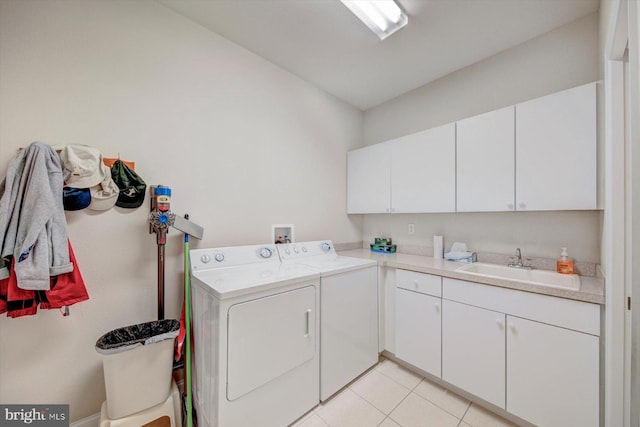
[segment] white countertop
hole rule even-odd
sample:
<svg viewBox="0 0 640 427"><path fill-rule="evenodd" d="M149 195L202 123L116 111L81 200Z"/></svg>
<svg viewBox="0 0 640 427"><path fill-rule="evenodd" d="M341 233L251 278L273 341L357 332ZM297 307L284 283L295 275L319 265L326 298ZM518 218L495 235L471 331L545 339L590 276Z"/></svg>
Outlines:
<svg viewBox="0 0 640 427"><path fill-rule="evenodd" d="M489 285L558 297L592 303L605 304L604 289L604 279L595 277L580 276L581 285L578 291L568 289L556 288L513 281L506 279L501 279L489 277L483 277L455 270L464 264L456 262L435 259L427 256L403 254L399 253L393 254L376 253L364 248L346 251L341 251L340 255L376 260L381 267L396 268L414 271Z"/></svg>

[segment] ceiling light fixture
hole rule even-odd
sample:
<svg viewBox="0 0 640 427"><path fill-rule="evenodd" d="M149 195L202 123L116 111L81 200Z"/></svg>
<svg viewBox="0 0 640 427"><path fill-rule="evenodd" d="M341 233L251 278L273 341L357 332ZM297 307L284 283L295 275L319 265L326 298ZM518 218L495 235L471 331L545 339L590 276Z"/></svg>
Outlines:
<svg viewBox="0 0 640 427"><path fill-rule="evenodd" d="M401 28L408 23L408 17L393 0L339 0L364 23L382 40Z"/></svg>

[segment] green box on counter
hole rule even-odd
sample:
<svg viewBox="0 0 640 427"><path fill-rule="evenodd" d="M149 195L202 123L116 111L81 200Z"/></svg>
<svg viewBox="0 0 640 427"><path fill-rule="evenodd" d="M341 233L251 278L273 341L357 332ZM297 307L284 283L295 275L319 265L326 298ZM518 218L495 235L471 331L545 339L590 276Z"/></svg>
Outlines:
<svg viewBox="0 0 640 427"><path fill-rule="evenodd" d="M390 238L381 238L377 237L375 238L374 239L374 244L377 245L391 245L392 243L392 239Z"/></svg>
<svg viewBox="0 0 640 427"><path fill-rule="evenodd" d="M396 253L396 248L398 247L394 244L370 244L370 247L372 252L386 253Z"/></svg>

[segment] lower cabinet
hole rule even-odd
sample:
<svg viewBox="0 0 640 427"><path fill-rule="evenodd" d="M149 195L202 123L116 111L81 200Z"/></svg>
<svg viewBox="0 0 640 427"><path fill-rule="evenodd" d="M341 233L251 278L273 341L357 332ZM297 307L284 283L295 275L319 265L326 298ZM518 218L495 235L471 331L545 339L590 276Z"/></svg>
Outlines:
<svg viewBox="0 0 640 427"><path fill-rule="evenodd" d="M396 290L396 356L401 359L524 420L541 427L564 427L568 426L599 427L600 409L600 305L479 284L455 279L442 278L441 296L427 295L408 289L410 281L398 282ZM412 285L417 289L425 288L417 278Z"/></svg>
<svg viewBox="0 0 640 427"><path fill-rule="evenodd" d="M402 289L396 289L396 356L401 359L421 369L439 377L441 373L441 323L440 298Z"/></svg>
<svg viewBox="0 0 640 427"><path fill-rule="evenodd" d="M442 308L442 379L483 399L501 408L505 409L505 314L451 301L443 300Z"/></svg>
<svg viewBox="0 0 640 427"><path fill-rule="evenodd" d="M507 411L538 426L587 426L599 426L599 339L595 336L507 315L507 361L506 365L507 379Z"/></svg>

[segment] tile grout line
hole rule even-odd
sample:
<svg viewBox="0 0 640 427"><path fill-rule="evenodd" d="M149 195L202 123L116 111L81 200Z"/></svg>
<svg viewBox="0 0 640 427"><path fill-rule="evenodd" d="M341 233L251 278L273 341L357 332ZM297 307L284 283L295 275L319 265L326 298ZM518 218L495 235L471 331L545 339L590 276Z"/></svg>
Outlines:
<svg viewBox="0 0 640 427"><path fill-rule="evenodd" d="M376 368L377 372L392 380L393 381L398 384L405 388L410 389L408 390L412 391L419 385L421 381L425 379L424 377L420 376L419 375L420 379L416 385L412 388L410 388L401 383L390 376L381 371L377 370L377 366ZM418 375L409 370L394 362L389 359L385 359L397 366L401 368L406 370L412 374L418 376Z"/></svg>
<svg viewBox="0 0 640 427"><path fill-rule="evenodd" d="M329 427L332 427L327 420L324 419L320 414L316 414L320 419L323 423Z"/></svg>
<svg viewBox="0 0 640 427"><path fill-rule="evenodd" d="M372 408L384 415L383 421L388 416L384 412L363 396L362 396L354 390L349 386L344 390L339 393L343 393L347 389L353 393L364 402Z"/></svg>
<svg viewBox="0 0 640 427"><path fill-rule="evenodd" d="M349 390L368 405L384 415L378 426L382 424L388 419L397 424L400 425L391 415L407 398L413 394L420 399L431 404L446 413L458 420L457 427L462 427L463 423L470 426L464 419L474 403L456 394L459 397L467 401L466 409L460 418L430 399L421 395L415 391L419 386L422 381L426 381L432 384L438 385L437 383L433 383L425 377L420 376L389 359L385 359L390 363L420 378L416 385L410 388L401 383L392 377L377 369L381 365L379 364L364 376L369 375L375 371L389 379L409 392L387 414L376 406L366 398L352 388L354 383L348 386L338 394L340 394L347 390ZM315 413L326 426L332 427L327 420L322 417L318 412L321 405L319 405L310 412ZM336 394L332 399L338 396Z"/></svg>
<svg viewBox="0 0 640 427"><path fill-rule="evenodd" d="M407 387L388 375L385 374L376 368L380 367L380 362L371 372L375 371L381 375L382 375L396 384L405 389L409 391L389 412L389 414L384 413L383 411L373 405L373 403L368 401L365 397L360 395L357 391L349 387L354 393L370 404L379 411L383 413L385 416L378 425L378 426L382 424L387 419L389 419L398 425L399 423L390 417L391 413L399 406L400 406L405 399L413 393L413 391L420 383L424 378L420 376L420 380L412 389ZM388 359L385 359L397 366L401 367L396 363Z"/></svg>
<svg viewBox="0 0 640 427"><path fill-rule="evenodd" d="M415 393L419 397L424 400L432 404L445 412L458 419L459 419L461 422L469 409L472 403L470 400L462 417L460 418L456 415L452 413L435 402L415 392L418 387L422 381L428 381L431 383L426 377L420 377L420 381L411 389L411 393ZM397 381L391 377L387 375L382 372L378 371L380 374L384 375L394 381L400 385L405 387ZM402 367L402 366L396 363L389 359L385 359L393 363L397 366ZM409 396L405 396L405 397L400 403L405 399ZM399 404L393 409L395 410ZM459 396L460 398L464 399L463 397Z"/></svg>
<svg viewBox="0 0 640 427"><path fill-rule="evenodd" d="M446 409L442 407L435 402L434 402L427 398L415 392L411 393L414 394L419 398L431 404L442 411L450 415L456 419L460 420L459 421L458 426L466 414L471 404L471 401L469 404L462 418L460 418Z"/></svg>
<svg viewBox="0 0 640 427"><path fill-rule="evenodd" d="M469 403L463 415L460 420L460 421L458 425L460 427L471 406L474 403L470 402Z"/></svg>
<svg viewBox="0 0 640 427"><path fill-rule="evenodd" d="M398 422L390 416L413 392L413 391L410 390L408 394L396 405L394 407L389 413L390 414L386 417L389 418L394 422L399 425L401 424Z"/></svg>
<svg viewBox="0 0 640 427"><path fill-rule="evenodd" d="M388 415L378 424L378 427L382 425L387 419L390 419Z"/></svg>
<svg viewBox="0 0 640 427"><path fill-rule="evenodd" d="M376 406L375 405L374 403L370 401L364 396L363 396L355 390L350 387L349 386L349 390L350 390L355 394L366 402L380 412L385 415L385 419L388 415L385 412ZM395 409L395 407L391 410Z"/></svg>
<svg viewBox="0 0 640 427"><path fill-rule="evenodd" d="M380 422L382 423L387 417L398 424L400 424L390 416L407 398L412 394L414 394L419 398L431 404L450 415L457 419L458 419L458 426L460 426L462 420L471 406L471 402L469 402L465 411L461 418L443 408L435 402L431 401L430 399L426 398L415 392L418 387L422 381L429 381L424 377L420 377L420 381L411 389L409 389L394 379L387 375L382 372L378 371L381 374L395 382L399 385L411 391L396 405L393 408L385 418ZM359 396L360 396L355 390L351 390ZM394 362L390 361L397 366L401 366ZM366 400L362 395L361 397Z"/></svg>

